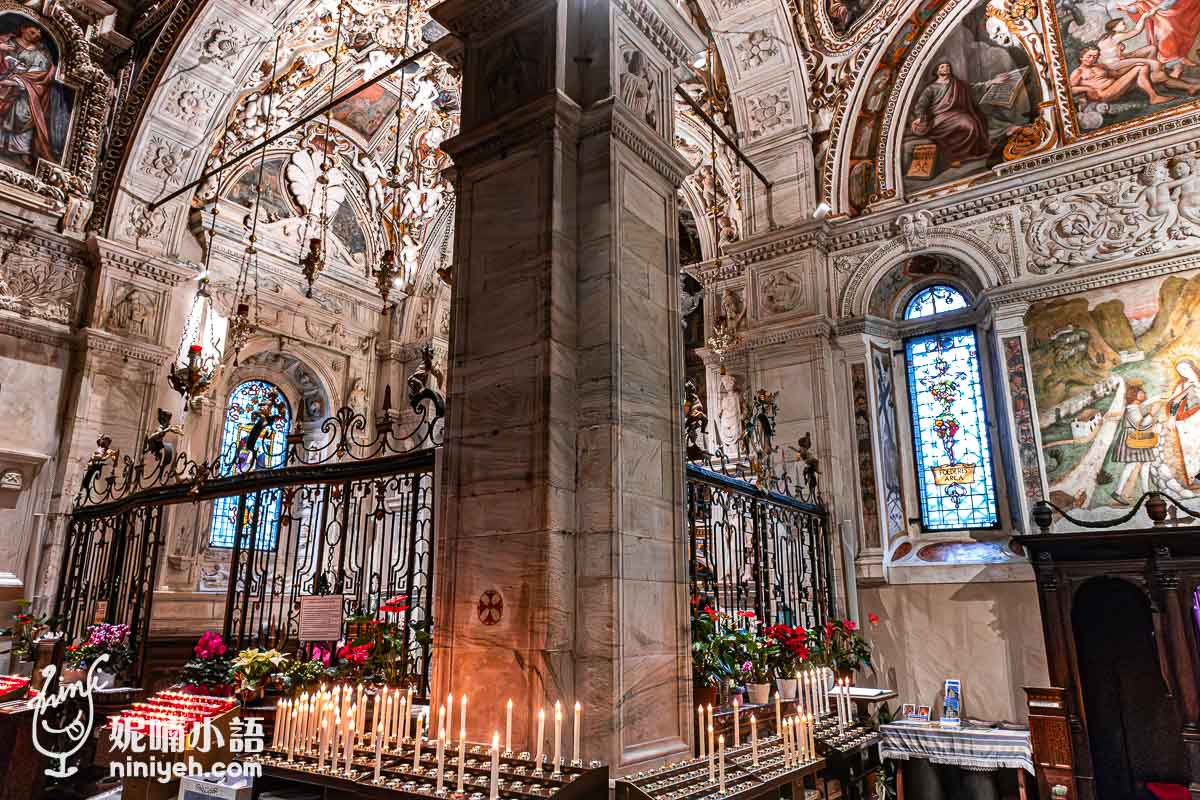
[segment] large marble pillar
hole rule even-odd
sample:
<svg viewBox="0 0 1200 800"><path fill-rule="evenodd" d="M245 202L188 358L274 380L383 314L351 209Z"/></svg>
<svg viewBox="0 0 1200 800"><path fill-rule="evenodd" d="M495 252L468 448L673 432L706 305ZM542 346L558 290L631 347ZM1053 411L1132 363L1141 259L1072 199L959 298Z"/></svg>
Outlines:
<svg viewBox="0 0 1200 800"><path fill-rule="evenodd" d="M458 200L443 496L437 577L435 697L469 692L472 739L503 730L505 701L515 703L514 750L532 748L536 710L546 704L549 748L555 699L565 706L564 758L570 759L570 708L578 699L584 711L583 758L607 760L617 774L688 751L690 678L680 406L683 363L678 312L676 189L688 166L672 147L672 77L704 44L670 0L599 2L446 0L433 14L461 40L464 78L461 134L443 145L454 159Z"/></svg>

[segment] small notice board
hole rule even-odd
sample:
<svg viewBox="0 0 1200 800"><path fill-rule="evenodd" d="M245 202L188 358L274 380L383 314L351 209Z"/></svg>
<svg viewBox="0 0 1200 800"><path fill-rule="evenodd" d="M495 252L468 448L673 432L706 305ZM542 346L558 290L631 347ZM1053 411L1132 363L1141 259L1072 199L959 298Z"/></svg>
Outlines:
<svg viewBox="0 0 1200 800"><path fill-rule="evenodd" d="M335 641L341 638L343 626L343 595L308 595L299 597L300 607L298 629L298 639L303 642L312 641Z"/></svg>

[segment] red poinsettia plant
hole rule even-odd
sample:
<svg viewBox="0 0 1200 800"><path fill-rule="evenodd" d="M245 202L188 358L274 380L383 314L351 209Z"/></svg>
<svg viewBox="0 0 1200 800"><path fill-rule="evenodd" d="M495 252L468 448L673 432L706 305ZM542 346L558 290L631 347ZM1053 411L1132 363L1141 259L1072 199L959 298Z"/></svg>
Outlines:
<svg viewBox="0 0 1200 800"><path fill-rule="evenodd" d="M409 630L416 630L415 640L419 644L428 641L428 625L411 621L411 606L406 596L398 595L385 600L379 607L377 615L361 615L353 620L359 633L337 651L337 661L351 672L367 680L394 685L402 683L415 671L417 653L408 643Z"/></svg>
<svg viewBox="0 0 1200 800"><path fill-rule="evenodd" d="M862 667L871 665L871 645L862 635L856 622L848 618L842 619L829 620L809 634L809 646L813 663L828 667L839 673L852 672ZM878 617L871 613L868 617L873 625L877 623Z"/></svg>
<svg viewBox="0 0 1200 800"><path fill-rule="evenodd" d="M228 647L220 634L207 630L200 638L193 649L194 657L185 664L180 675L180 680L184 686L184 690L193 694L227 696L233 694L232 657L228 652Z"/></svg>
<svg viewBox="0 0 1200 800"><path fill-rule="evenodd" d="M783 678L789 678L810 658L809 633L805 628L799 626L793 627L786 624L777 624L765 628L765 636L775 644L774 657L774 668L777 675Z"/></svg>

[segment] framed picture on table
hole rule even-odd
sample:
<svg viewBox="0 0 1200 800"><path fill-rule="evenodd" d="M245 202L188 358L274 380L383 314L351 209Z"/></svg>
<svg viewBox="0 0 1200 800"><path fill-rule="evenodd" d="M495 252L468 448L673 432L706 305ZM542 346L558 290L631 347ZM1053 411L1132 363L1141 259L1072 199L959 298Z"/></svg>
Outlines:
<svg viewBox="0 0 1200 800"><path fill-rule="evenodd" d="M918 705L912 719L914 722L923 723L929 723L931 716L931 707L928 705Z"/></svg>
<svg viewBox="0 0 1200 800"><path fill-rule="evenodd" d="M901 719L906 720L912 720L916 714L916 705L911 703L906 703L901 705Z"/></svg>
<svg viewBox="0 0 1200 800"><path fill-rule="evenodd" d="M947 679L945 683L943 707L940 722L944 726L954 727L961 725L961 681L957 679Z"/></svg>

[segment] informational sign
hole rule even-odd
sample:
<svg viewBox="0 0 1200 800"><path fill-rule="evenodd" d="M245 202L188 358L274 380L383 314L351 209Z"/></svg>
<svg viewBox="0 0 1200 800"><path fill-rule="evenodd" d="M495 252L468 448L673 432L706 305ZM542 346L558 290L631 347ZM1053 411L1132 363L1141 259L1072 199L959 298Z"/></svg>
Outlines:
<svg viewBox="0 0 1200 800"><path fill-rule="evenodd" d="M961 682L957 679L946 679L945 684L945 693L940 723L944 726L959 726L961 722Z"/></svg>
<svg viewBox="0 0 1200 800"><path fill-rule="evenodd" d="M96 602L93 614L92 624L99 624L104 622L107 612L107 601L100 600Z"/></svg>
<svg viewBox="0 0 1200 800"><path fill-rule="evenodd" d="M344 600L342 595L308 595L299 597L300 607L298 629L298 639L303 642L311 642L336 641L341 638L344 620Z"/></svg>

